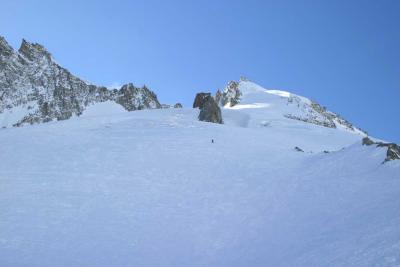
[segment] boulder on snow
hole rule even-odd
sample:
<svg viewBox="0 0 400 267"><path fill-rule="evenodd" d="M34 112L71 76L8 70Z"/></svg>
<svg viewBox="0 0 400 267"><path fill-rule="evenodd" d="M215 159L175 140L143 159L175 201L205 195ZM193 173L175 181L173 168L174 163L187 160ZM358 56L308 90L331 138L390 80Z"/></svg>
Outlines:
<svg viewBox="0 0 400 267"><path fill-rule="evenodd" d="M207 93L201 92L202 93L197 93L193 104L193 108L197 108L197 107L201 109L203 106L205 102L206 98L211 96L211 93Z"/></svg>
<svg viewBox="0 0 400 267"><path fill-rule="evenodd" d="M200 121L202 121L216 123L222 124L223 122L220 108L211 95L209 95L205 97L203 101L200 109L200 113L198 117Z"/></svg>
<svg viewBox="0 0 400 267"><path fill-rule="evenodd" d="M297 146L294 148L294 149L299 152L304 152L304 150L303 150Z"/></svg>
<svg viewBox="0 0 400 267"><path fill-rule="evenodd" d="M180 103L176 103L174 106L174 108L183 108L183 105Z"/></svg>

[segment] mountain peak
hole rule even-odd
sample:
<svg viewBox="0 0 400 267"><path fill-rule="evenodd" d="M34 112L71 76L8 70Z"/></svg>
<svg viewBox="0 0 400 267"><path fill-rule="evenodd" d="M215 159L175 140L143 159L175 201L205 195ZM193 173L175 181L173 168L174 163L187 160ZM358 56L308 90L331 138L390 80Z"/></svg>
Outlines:
<svg viewBox="0 0 400 267"><path fill-rule="evenodd" d="M12 54L13 53L13 49L8 43L5 39L4 37L0 36L0 55L4 55L8 56Z"/></svg>
<svg viewBox="0 0 400 267"><path fill-rule="evenodd" d="M43 45L36 43L31 43L23 39L20 47L18 51L21 54L27 58L32 61L43 58L44 57L48 60L50 61L52 57L51 56L51 55Z"/></svg>
<svg viewBox="0 0 400 267"><path fill-rule="evenodd" d="M162 108L155 93L146 87L138 88L131 83L124 85L121 89L109 90L105 87L90 84L70 73L67 69L63 68L52 59L51 55L44 46L37 43L31 43L23 39L18 51L13 50L7 43L4 38L0 37L0 127L19 126L56 120L65 120L75 116L80 116L89 106L103 102L113 102L120 105L129 111L139 109Z"/></svg>
<svg viewBox="0 0 400 267"><path fill-rule="evenodd" d="M293 124L293 120L303 123L309 123L330 128L338 128L364 135L366 133L355 127L349 122L335 113L328 110L320 104L305 97L294 94L287 91L266 89L259 85L246 79L241 78L239 82L233 81L229 82L222 92L218 91L216 95L217 102L226 109L240 110L246 113L254 113L250 110L255 110L256 115L253 114L253 123L256 124L267 120L282 121Z"/></svg>

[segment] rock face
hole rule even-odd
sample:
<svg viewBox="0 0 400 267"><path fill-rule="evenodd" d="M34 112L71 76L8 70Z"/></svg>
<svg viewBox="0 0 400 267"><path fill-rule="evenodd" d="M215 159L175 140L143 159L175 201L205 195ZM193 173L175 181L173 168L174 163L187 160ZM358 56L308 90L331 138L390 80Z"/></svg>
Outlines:
<svg viewBox="0 0 400 267"><path fill-rule="evenodd" d="M400 146L396 144L392 143L385 145L382 146L387 146L388 148L387 152L387 156L385 160L386 161L395 160L399 160L400 158ZM379 144L378 146L380 146Z"/></svg>
<svg viewBox="0 0 400 267"><path fill-rule="evenodd" d="M151 108L157 108L161 107L156 95L145 86L139 88L127 83L119 89L111 90L105 87L92 85L78 78L56 63L49 52L41 44L33 44L23 40L20 48L17 52L9 45L4 38L0 36L0 126L5 127L46 122L54 120L64 120L81 114L87 106L98 102L113 101L121 105L128 111Z"/></svg>
<svg viewBox="0 0 400 267"><path fill-rule="evenodd" d="M400 158L400 146L394 143L387 143L379 142L375 142L369 138L368 137L364 137L361 144L369 146L371 145L375 145L378 147L387 147L387 153L384 163L393 160L399 160Z"/></svg>
<svg viewBox="0 0 400 267"><path fill-rule="evenodd" d="M223 122L220 108L212 96L209 95L205 97L200 109L199 120L202 121L216 123L222 124Z"/></svg>
<svg viewBox="0 0 400 267"><path fill-rule="evenodd" d="M193 108L200 108L200 110L203 106L205 102L206 98L207 98L211 96L211 93L207 93L201 92L202 93L197 93L193 104Z"/></svg>
<svg viewBox="0 0 400 267"><path fill-rule="evenodd" d="M225 88L222 93L219 89L216 94L216 101L219 105L224 107L224 106L228 105L230 107L234 106L240 102L241 93L239 89L239 83L235 81L231 81ZM241 82L243 79L242 77Z"/></svg>
<svg viewBox="0 0 400 267"><path fill-rule="evenodd" d="M150 108L161 108L161 106L157 99L157 97L155 93L151 91L145 86L140 88L136 87L129 83L130 84L123 85L121 89L119 90L117 95L115 101L124 107L127 111L140 110Z"/></svg>

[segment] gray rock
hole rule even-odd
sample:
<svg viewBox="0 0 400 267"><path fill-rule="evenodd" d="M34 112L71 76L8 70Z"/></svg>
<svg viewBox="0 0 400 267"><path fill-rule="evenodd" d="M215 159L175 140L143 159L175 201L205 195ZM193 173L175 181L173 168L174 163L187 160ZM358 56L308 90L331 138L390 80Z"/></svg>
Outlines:
<svg viewBox="0 0 400 267"><path fill-rule="evenodd" d="M123 85L121 89L119 90L117 95L115 99L116 102L123 106L126 110L130 111L139 110L150 108L157 108L157 109L161 108L161 104L158 102L157 97L154 92L150 91L146 86L139 88L134 86L130 82L129 84Z"/></svg>
<svg viewBox="0 0 400 267"><path fill-rule="evenodd" d="M211 93L207 93L201 92L202 93L197 93L193 104L193 108L200 108L200 110L203 106L205 102L206 98L211 96Z"/></svg>
<svg viewBox="0 0 400 267"><path fill-rule="evenodd" d="M221 111L218 105L215 101L214 98L209 95L204 100L201 107L199 116L198 117L200 121L202 121L216 123L222 124L223 122L222 118Z"/></svg>
<svg viewBox="0 0 400 267"><path fill-rule="evenodd" d="M46 122L54 120L64 120L74 116L79 116L85 109L89 105L100 102L109 101L113 101L121 105L129 111L150 108L160 108L161 106L157 99L157 96L145 86L138 88L128 83L118 90L90 84L73 75L66 69L57 64L53 59L50 53L40 44L33 44L23 40L19 50L15 51L6 41L3 37L0 37L0 113L18 107L28 110L26 116L20 119L13 126Z"/></svg>
<svg viewBox="0 0 400 267"><path fill-rule="evenodd" d="M400 146L394 143L375 142L368 137L364 137L362 140L362 144L368 146L375 145L378 147L386 147L387 149L386 157L384 161L384 163L392 160L399 160L400 158Z"/></svg>
<svg viewBox="0 0 400 267"><path fill-rule="evenodd" d="M364 137L362 140L362 145L366 145L369 146L374 144L376 143L369 138L370 137Z"/></svg>
<svg viewBox="0 0 400 267"><path fill-rule="evenodd" d="M216 102L221 106L229 105L231 107L239 103L240 102L240 98L242 95L241 91L239 89L239 83L235 81L232 81L228 83L228 84L222 92L218 90L215 97Z"/></svg>
<svg viewBox="0 0 400 267"><path fill-rule="evenodd" d="M296 146L294 149L299 152L303 152L305 151L300 148Z"/></svg>
<svg viewBox="0 0 400 267"><path fill-rule="evenodd" d="M180 103L176 103L174 106L174 108L183 108L183 105Z"/></svg>
<svg viewBox="0 0 400 267"><path fill-rule="evenodd" d="M387 154L386 161L395 160L399 160L400 158L400 146L396 144L392 143L393 144L389 144Z"/></svg>
<svg viewBox="0 0 400 267"><path fill-rule="evenodd" d="M380 142L376 144L379 147L387 147L387 151L385 161L383 162L387 162L393 160L399 160L400 158L400 146L394 143L382 143Z"/></svg>

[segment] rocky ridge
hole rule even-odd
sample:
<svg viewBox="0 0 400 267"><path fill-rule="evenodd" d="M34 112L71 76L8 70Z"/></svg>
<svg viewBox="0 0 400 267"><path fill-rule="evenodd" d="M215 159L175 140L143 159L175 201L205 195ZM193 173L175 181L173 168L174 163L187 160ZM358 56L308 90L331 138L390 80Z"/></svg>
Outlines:
<svg viewBox="0 0 400 267"><path fill-rule="evenodd" d="M33 43L23 40L18 51L13 49L4 38L0 36L0 127L20 126L26 124L32 124L57 120L62 120L81 115L87 106L100 102L112 101L121 105L128 111L161 108L160 104L155 93L150 90L145 86L137 87L130 83L124 85L119 89L110 89L103 86L98 86L88 83L72 74L55 62L51 55L42 45Z"/></svg>

